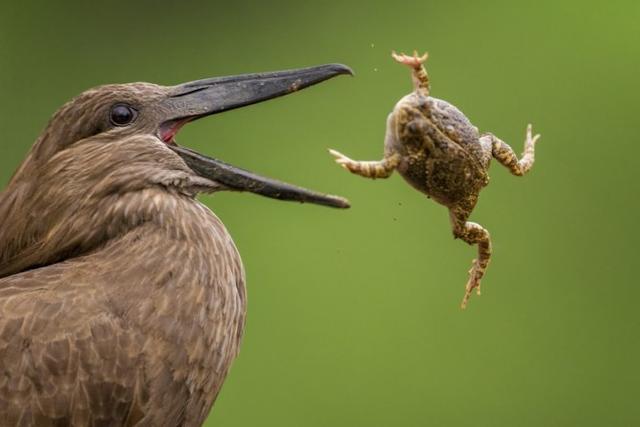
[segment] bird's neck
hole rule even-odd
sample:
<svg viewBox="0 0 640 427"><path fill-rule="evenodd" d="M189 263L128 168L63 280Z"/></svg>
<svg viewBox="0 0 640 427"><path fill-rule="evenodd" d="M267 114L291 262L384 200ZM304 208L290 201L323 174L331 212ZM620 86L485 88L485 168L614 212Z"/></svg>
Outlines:
<svg viewBox="0 0 640 427"><path fill-rule="evenodd" d="M157 199L153 203L166 206L153 220L145 223L112 240L85 260L91 266L101 265L99 275L104 275L105 281L113 285L106 289L113 310L152 341L149 346L173 373L173 380L188 387L191 397L188 411L203 420L211 406L237 353L243 331L246 307L244 270L234 243L221 221L204 206L193 200L178 198L174 200Z"/></svg>
<svg viewBox="0 0 640 427"><path fill-rule="evenodd" d="M139 225L114 237L101 247L79 259L79 264L99 266L100 271L95 273L110 278L106 292L117 296L123 305L120 310L127 313L132 313L132 317L150 315L176 320L191 321L198 318L201 324L226 300L234 304L244 302L244 271L239 254L231 237L221 221L205 206L190 198L152 197L152 202ZM140 310L139 302L153 304L153 310L145 314L145 310ZM164 331L171 334L173 325Z"/></svg>

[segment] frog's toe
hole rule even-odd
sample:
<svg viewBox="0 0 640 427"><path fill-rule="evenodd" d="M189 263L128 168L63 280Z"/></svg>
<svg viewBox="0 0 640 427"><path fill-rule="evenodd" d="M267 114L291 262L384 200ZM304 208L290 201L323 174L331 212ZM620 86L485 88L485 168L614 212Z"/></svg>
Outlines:
<svg viewBox="0 0 640 427"><path fill-rule="evenodd" d="M333 156L337 158L345 157L344 156L344 155L336 150L332 149L328 149L328 152Z"/></svg>
<svg viewBox="0 0 640 427"><path fill-rule="evenodd" d="M531 140L532 138L532 124L528 124L526 131L526 136L528 140Z"/></svg>
<svg viewBox="0 0 640 427"><path fill-rule="evenodd" d="M341 153L335 150L331 149L329 149L329 153L334 157L335 162L345 169L349 171L353 171L353 165L354 161Z"/></svg>
<svg viewBox="0 0 640 427"><path fill-rule="evenodd" d="M480 284L478 280L476 280L475 275L470 278L466 286L465 291L461 305L461 309L466 309L469 300L475 288L477 295L480 295Z"/></svg>
<svg viewBox="0 0 640 427"><path fill-rule="evenodd" d="M426 52L422 55L419 55L417 51L418 50L414 50L414 54L412 59L416 62L417 62L417 65L420 65L425 62L428 58L428 52Z"/></svg>
<svg viewBox="0 0 640 427"><path fill-rule="evenodd" d="M336 150L330 149L329 148L329 153L335 158L336 162L342 165L344 165L344 164L352 161L351 159Z"/></svg>
<svg viewBox="0 0 640 427"><path fill-rule="evenodd" d="M403 54L397 54L396 51L392 51L391 55L393 59L397 61L398 62L402 62L402 60L405 55Z"/></svg>
<svg viewBox="0 0 640 427"><path fill-rule="evenodd" d="M539 139L541 135L539 134L537 134L533 135L532 126L532 124L528 124L527 129L527 134L526 136L528 141L529 141L533 144L535 144Z"/></svg>

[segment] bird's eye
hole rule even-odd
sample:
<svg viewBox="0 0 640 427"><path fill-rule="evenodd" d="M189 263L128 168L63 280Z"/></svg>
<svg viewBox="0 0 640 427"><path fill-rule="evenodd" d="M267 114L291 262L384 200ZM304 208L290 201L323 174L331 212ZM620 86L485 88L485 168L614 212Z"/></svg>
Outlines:
<svg viewBox="0 0 640 427"><path fill-rule="evenodd" d="M110 114L110 120L114 125L119 126L123 126L127 125L131 123L136 119L137 115L137 111L133 108L127 105L121 104L117 104L112 107Z"/></svg>

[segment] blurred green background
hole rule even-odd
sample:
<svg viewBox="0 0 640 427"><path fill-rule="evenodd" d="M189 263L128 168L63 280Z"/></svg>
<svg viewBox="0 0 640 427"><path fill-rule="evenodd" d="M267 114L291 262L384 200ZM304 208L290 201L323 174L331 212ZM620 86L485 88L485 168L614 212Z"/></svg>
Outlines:
<svg viewBox="0 0 640 427"><path fill-rule="evenodd" d="M199 121L178 135L182 144L269 176L349 197L354 207L347 211L278 202L247 194L220 194L202 199L224 220L242 253L248 276L249 316L242 350L206 425L227 426L640 426L640 377L638 249L639 142L640 1L497 1L289 2L4 2L0 15L0 180L5 184L51 115L63 103L88 87L106 83L138 81L173 84L202 77L342 62L354 67L356 78L341 77L288 97ZM494 240L494 258L483 283L483 297L473 297L466 312L458 306L475 249L453 240L446 210L410 188L398 175L386 181L369 181L349 175L333 163L325 148L334 147L358 159L375 159L381 156L386 116L396 101L412 89L408 71L390 60L390 50L428 50L433 95L457 104L482 131L492 131L520 152L528 121L541 136L532 173L516 179L494 162L491 181L471 219L488 227Z"/></svg>

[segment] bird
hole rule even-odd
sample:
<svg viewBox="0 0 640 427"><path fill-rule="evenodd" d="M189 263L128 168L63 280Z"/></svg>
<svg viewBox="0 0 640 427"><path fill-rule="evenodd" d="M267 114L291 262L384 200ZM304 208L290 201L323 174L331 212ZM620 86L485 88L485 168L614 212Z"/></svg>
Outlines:
<svg viewBox="0 0 640 427"><path fill-rule="evenodd" d="M185 124L200 118L286 95L352 71L343 64L328 64L306 68L203 79L168 87L149 83L110 84L89 89L65 104L53 115L0 196L0 418L5 426L201 426L211 409L240 346L245 324L246 308L245 272L238 250L221 220L196 198L198 194L225 191L245 191L276 199L311 203L338 208L349 208L348 200L267 178L179 145L174 137Z"/></svg>

